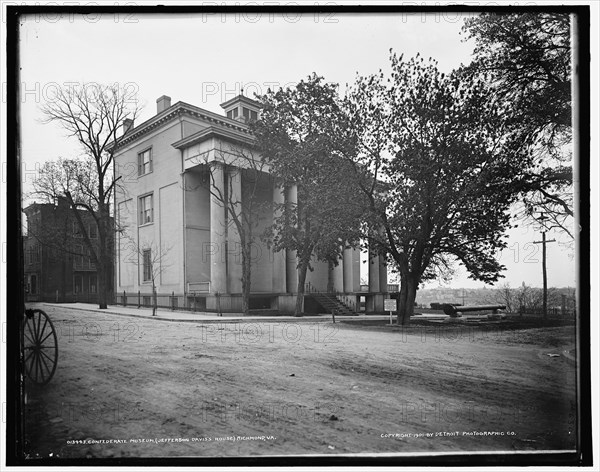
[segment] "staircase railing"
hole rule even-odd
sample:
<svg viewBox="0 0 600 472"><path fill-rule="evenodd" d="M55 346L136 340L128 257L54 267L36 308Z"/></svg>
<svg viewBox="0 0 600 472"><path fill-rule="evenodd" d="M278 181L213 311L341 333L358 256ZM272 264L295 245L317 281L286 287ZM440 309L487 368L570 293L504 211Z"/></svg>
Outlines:
<svg viewBox="0 0 600 472"><path fill-rule="evenodd" d="M335 302L341 303L347 308L352 311L356 313L357 311L357 305L355 296L350 296L338 291L323 291L319 289L309 282L305 284L305 293L326 297Z"/></svg>

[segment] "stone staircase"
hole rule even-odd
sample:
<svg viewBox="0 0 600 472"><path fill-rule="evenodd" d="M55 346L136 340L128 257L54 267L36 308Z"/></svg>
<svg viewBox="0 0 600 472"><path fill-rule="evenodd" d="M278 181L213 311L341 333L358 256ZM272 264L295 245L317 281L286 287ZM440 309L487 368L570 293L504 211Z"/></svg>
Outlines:
<svg viewBox="0 0 600 472"><path fill-rule="evenodd" d="M330 313L337 315L356 316L358 315L352 308L337 297L335 293L332 293L316 291L313 287L307 288L305 295L311 297Z"/></svg>

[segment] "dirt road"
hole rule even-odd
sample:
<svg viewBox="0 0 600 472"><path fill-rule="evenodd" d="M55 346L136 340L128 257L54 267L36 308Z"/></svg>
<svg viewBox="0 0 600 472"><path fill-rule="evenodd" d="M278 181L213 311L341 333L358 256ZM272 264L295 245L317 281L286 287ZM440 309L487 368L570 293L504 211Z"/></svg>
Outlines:
<svg viewBox="0 0 600 472"><path fill-rule="evenodd" d="M26 429L30 457L223 456L289 454L323 454L449 451L569 450L575 448L575 363L561 354L574 346L573 328L563 327L510 331L491 328L483 331L471 328L427 328L393 329L383 326L368 327L339 323L220 323L168 322L54 308L46 309L57 327L60 354L56 376L43 389L28 385Z"/></svg>

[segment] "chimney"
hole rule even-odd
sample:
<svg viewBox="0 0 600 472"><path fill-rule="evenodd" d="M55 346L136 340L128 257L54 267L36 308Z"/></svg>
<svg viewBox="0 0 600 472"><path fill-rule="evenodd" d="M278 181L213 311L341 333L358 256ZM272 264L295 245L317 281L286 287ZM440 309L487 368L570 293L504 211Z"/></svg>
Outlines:
<svg viewBox="0 0 600 472"><path fill-rule="evenodd" d="M157 99L157 114L159 114L171 106L171 97L164 95Z"/></svg>
<svg viewBox="0 0 600 472"><path fill-rule="evenodd" d="M132 128L133 128L134 121L132 119L126 118L123 121L122 127L123 131L123 135L124 135Z"/></svg>

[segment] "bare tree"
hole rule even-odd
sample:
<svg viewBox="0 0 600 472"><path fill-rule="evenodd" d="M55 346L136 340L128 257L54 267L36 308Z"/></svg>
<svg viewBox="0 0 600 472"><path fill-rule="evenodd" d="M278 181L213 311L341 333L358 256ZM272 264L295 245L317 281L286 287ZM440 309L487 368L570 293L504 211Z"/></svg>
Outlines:
<svg viewBox="0 0 600 472"><path fill-rule="evenodd" d="M127 245L129 249L130 253L124 256L126 261L135 265L139 271L140 264L142 267L144 281L151 281L152 287L152 316L156 316L157 304L157 294L156 285L161 275L171 264L167 263L166 257L171 250L172 246L159 245L154 241L136 241L130 236L123 231L122 236L129 241Z"/></svg>
<svg viewBox="0 0 600 472"><path fill-rule="evenodd" d="M514 289L514 294L515 304L518 304L520 314L527 313L534 314L543 312L543 300L544 294L543 289L529 286L523 283L518 289ZM560 307L562 303L562 291L554 287L548 289L547 294L547 305L554 308Z"/></svg>
<svg viewBox="0 0 600 472"><path fill-rule="evenodd" d="M261 199L261 190L266 187L271 188L274 182L267 170L267 165L253 149L253 145L249 142L245 146L231 144L221 148L216 151L217 162L224 165L228 175L224 187L216 182L212 172L208 172L209 177L199 185L209 190L210 194L224 210L226 218L222 229L226 236L235 235L239 240L239 246L228 250L229 254L236 257L241 256L242 311L245 315L249 314L251 286L251 277L253 260L252 255L252 249L260 241L262 234L259 230L260 223L265 219L264 215L267 207L272 208L271 199L267 202ZM194 160L199 164L211 166L208 154L202 154ZM237 192L233 187L239 184L242 192ZM186 190L194 190L199 187L186 186ZM241 183L235 180L241 178Z"/></svg>
<svg viewBox="0 0 600 472"><path fill-rule="evenodd" d="M499 288L495 289L486 301L494 304L498 304L505 305L507 313L512 313L515 311L517 299L517 294L515 289L511 288L509 283L507 282L502 284Z"/></svg>
<svg viewBox="0 0 600 472"><path fill-rule="evenodd" d="M48 202L54 203L64 197L72 209L74 217L78 224L83 240L97 268L98 278L98 298L99 308L107 309L110 268L112 261L114 238L114 229L111 217L113 196L118 179L114 177L113 169L114 161L114 145L119 131L127 120L134 120L138 113L137 100L117 85L84 84L78 87L68 86L57 90L56 95L47 101L41 108L45 123L56 123L66 130L69 137L78 140L84 155L77 159L60 159L46 164L35 182L33 195L42 197ZM98 229L98 245L92 244L86 227L77 209L86 209L95 221Z"/></svg>

